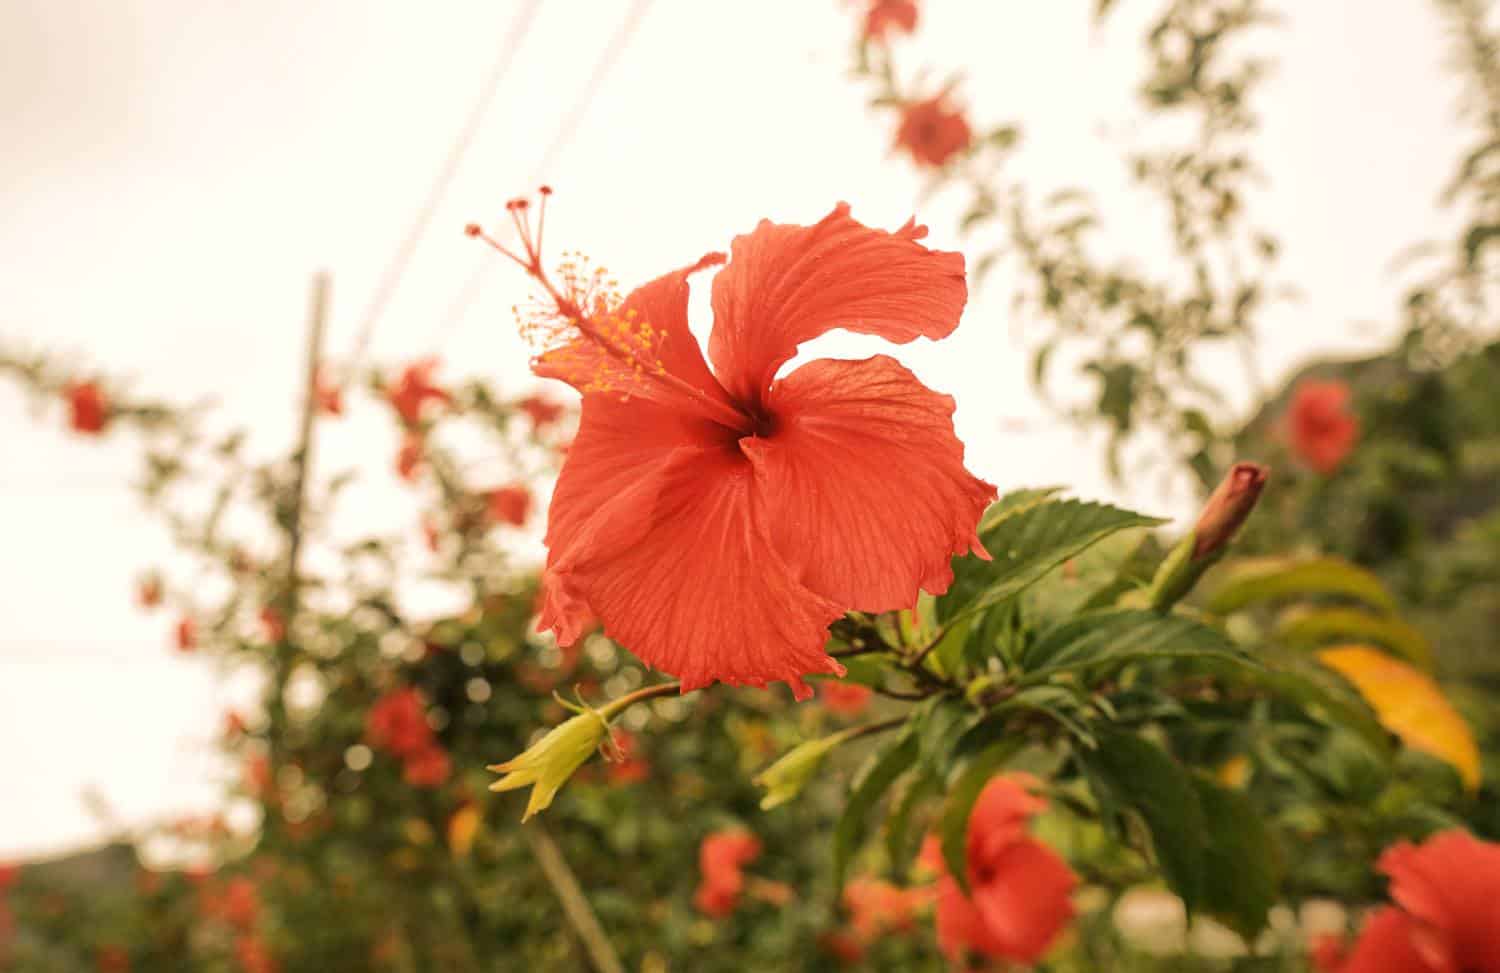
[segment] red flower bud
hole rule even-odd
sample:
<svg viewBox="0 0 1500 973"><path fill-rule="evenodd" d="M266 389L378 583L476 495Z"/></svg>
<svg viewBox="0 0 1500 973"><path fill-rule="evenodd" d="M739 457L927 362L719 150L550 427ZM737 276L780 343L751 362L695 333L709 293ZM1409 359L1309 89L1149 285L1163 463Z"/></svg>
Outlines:
<svg viewBox="0 0 1500 973"><path fill-rule="evenodd" d="M1194 529L1193 561L1199 560L1217 553L1229 543L1254 508L1269 476L1269 467L1249 462L1241 462L1235 464L1210 496Z"/></svg>

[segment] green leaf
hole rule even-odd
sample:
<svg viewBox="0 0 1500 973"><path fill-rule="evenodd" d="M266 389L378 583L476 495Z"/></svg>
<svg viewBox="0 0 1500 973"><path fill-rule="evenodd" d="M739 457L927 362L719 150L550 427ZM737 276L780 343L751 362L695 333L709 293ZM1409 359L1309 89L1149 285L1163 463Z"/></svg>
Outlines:
<svg viewBox="0 0 1500 973"><path fill-rule="evenodd" d="M973 709L951 698L938 698L919 718L912 731L919 742L918 759L924 768L940 777L945 777L951 768L952 754L952 744L964 734L980 716Z"/></svg>
<svg viewBox="0 0 1500 973"><path fill-rule="evenodd" d="M1133 528L1157 526L1165 521L1106 505L1075 500L1032 500L1016 502L996 513L993 506L981 521L980 538L994 560L988 562L969 556L954 559L955 579L947 594L938 600L938 617L945 622L983 610L1025 589L1057 566L1114 533Z"/></svg>
<svg viewBox="0 0 1500 973"><path fill-rule="evenodd" d="M918 740L912 734L904 736L880 755L854 787L835 829L833 845L833 872L835 893L842 890L848 864L854 853L863 842L867 834L869 812L900 776L915 763L919 752Z"/></svg>
<svg viewBox="0 0 1500 973"><path fill-rule="evenodd" d="M1373 643L1395 651L1429 673L1433 665L1433 652L1430 644L1422 633L1412 625L1396 617L1376 615L1351 607L1292 606L1278 620L1274 637L1282 643L1305 649L1320 648L1334 642L1356 642Z"/></svg>
<svg viewBox="0 0 1500 973"><path fill-rule="evenodd" d="M1147 535L1145 529L1130 529L1121 531L1102 540L1077 556L1064 562L1031 588L1027 594L1028 617L1045 621L1061 619L1073 616L1090 604L1097 604L1100 593L1117 590L1122 571L1139 550Z"/></svg>
<svg viewBox="0 0 1500 973"><path fill-rule="evenodd" d="M917 850L920 833L912 827L915 809L926 800L942 793L941 780L929 772L912 777L895 808L887 819L885 827L886 850L892 872L899 879L903 879Z"/></svg>
<svg viewBox="0 0 1500 973"><path fill-rule="evenodd" d="M1139 610L1111 610L1082 615L1047 630L1029 647L1022 660L1023 683L1033 683L1061 672L1070 671L1101 663L1116 665L1144 659L1169 658L1185 659L1210 657L1249 665L1259 665L1218 630L1187 617Z"/></svg>
<svg viewBox="0 0 1500 973"><path fill-rule="evenodd" d="M1269 911L1279 897L1282 868L1280 851L1260 814L1243 793L1225 789L1197 775L1193 780L1204 819L1209 829L1204 858L1202 901L1204 910L1225 922L1248 942L1252 941L1267 924Z"/></svg>
<svg viewBox="0 0 1500 973"><path fill-rule="evenodd" d="M950 790L939 825L939 833L941 848L948 870L965 894L969 893L966 857L967 826L972 809L984 787L989 781L1020 748L1020 743L1007 741L992 746L975 757L966 767Z"/></svg>
<svg viewBox="0 0 1500 973"><path fill-rule="evenodd" d="M1226 614L1258 602L1316 595L1334 595L1361 601L1383 612L1394 613L1396 607L1393 599L1378 577L1363 568L1337 558L1304 559L1283 557L1264 557L1233 562L1216 575L1214 589L1208 599L1208 610L1217 614Z"/></svg>
<svg viewBox="0 0 1500 973"><path fill-rule="evenodd" d="M1182 899L1190 916L1203 900L1207 840L1204 814L1192 776L1159 746L1137 735L1113 731L1101 736L1098 748L1091 752L1080 751L1080 759L1087 764L1091 781L1104 784L1114 802L1137 811L1149 831L1155 856L1168 885Z"/></svg>
<svg viewBox="0 0 1500 973"><path fill-rule="evenodd" d="M1388 760L1393 754L1392 736L1381 724L1368 703L1343 680L1315 662L1298 658L1282 658L1265 667L1256 669L1241 667L1220 674L1228 685L1254 686L1296 704L1309 714L1331 725L1342 727L1356 733Z"/></svg>

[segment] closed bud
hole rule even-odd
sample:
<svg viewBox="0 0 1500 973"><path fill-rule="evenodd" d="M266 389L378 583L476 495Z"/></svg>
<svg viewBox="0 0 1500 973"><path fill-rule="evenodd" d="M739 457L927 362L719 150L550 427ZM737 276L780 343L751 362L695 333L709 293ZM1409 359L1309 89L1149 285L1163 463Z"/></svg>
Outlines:
<svg viewBox="0 0 1500 973"><path fill-rule="evenodd" d="M760 804L761 810L769 810L795 798L816 771L829 751L855 734L861 728L853 728L815 740L807 741L793 748L759 774L753 781L767 791Z"/></svg>
<svg viewBox="0 0 1500 973"><path fill-rule="evenodd" d="M589 708L579 708L576 715L549 731L541 740L514 759L487 768L505 776L489 785L491 791L501 792L531 786L532 790L522 821L550 806L556 794L578 768L598 749L608 733L608 724L606 712Z"/></svg>
<svg viewBox="0 0 1500 973"><path fill-rule="evenodd" d="M1193 533L1194 541L1192 560L1197 561L1216 555L1228 545L1256 505L1269 476L1269 467L1254 463L1240 462L1235 464L1207 500Z"/></svg>

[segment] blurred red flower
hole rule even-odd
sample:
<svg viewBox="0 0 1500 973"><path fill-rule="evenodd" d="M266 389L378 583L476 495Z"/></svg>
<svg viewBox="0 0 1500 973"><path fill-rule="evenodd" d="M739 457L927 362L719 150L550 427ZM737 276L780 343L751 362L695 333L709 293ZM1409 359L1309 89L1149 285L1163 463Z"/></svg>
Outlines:
<svg viewBox="0 0 1500 973"><path fill-rule="evenodd" d="M286 635L286 625L281 613L271 606L264 606L259 613L259 618L263 633L267 641L274 644L282 642Z"/></svg>
<svg viewBox="0 0 1500 973"><path fill-rule="evenodd" d="M68 383L64 388L64 396L67 400L70 411L70 424L72 429L80 433L93 435L102 432L110 418L110 410L107 398L98 384L92 381Z"/></svg>
<svg viewBox="0 0 1500 973"><path fill-rule="evenodd" d="M342 388L325 367L320 367L315 375L314 386L314 398L318 412L325 415L343 416Z"/></svg>
<svg viewBox="0 0 1500 973"><path fill-rule="evenodd" d="M916 912L931 898L929 890L920 888L904 889L884 880L866 877L853 879L846 884L842 896L843 902L850 915L850 922L854 933L867 943L888 933L909 931L914 925Z"/></svg>
<svg viewBox="0 0 1500 973"><path fill-rule="evenodd" d="M425 445L422 435L416 432L408 432L403 437L396 458L395 468L400 478L408 482L414 481L418 471L424 460Z"/></svg>
<svg viewBox="0 0 1500 973"><path fill-rule="evenodd" d="M99 973L129 973L131 964L128 951L124 947L117 945L106 945L98 948L96 955L96 967Z"/></svg>
<svg viewBox="0 0 1500 973"><path fill-rule="evenodd" d="M246 934L235 938L234 951L242 973L279 973L279 965L262 939L255 935Z"/></svg>
<svg viewBox="0 0 1500 973"><path fill-rule="evenodd" d="M183 618L178 623L175 629L175 645L178 650L185 653L194 651L197 647L196 628L195 622L190 618Z"/></svg>
<svg viewBox="0 0 1500 973"><path fill-rule="evenodd" d="M811 695L803 675L844 672L823 650L828 623L852 608L876 612L913 606L921 590L941 594L952 581L951 556L971 551L985 557L974 527L996 490L964 469L962 445L952 431L953 399L930 390L891 357L814 361L777 378L801 344L839 326L899 343L948 335L957 325L967 297L962 254L932 251L918 243L927 230L910 222L893 234L861 225L842 203L815 226L762 224L732 244L731 257L711 285L715 320L705 360L687 322L688 275L726 260L720 253L645 284L618 304L589 291L575 271L565 275L566 294L548 280L525 226L526 266L554 298L557 313L532 329L556 340L532 365L537 375L565 380L584 394L580 426L553 495L546 538L549 549L540 626L570 644L596 616L608 634L649 664L681 679L684 692L716 682L758 686L785 680L803 700Z"/></svg>
<svg viewBox="0 0 1500 973"><path fill-rule="evenodd" d="M937 930L940 948L955 962L967 951L1023 963L1034 963L1047 951L1075 913L1070 896L1078 878L1051 848L1030 837L1025 830L1031 817L1046 806L1044 800L1027 792L1020 777L1005 775L990 780L974 806L967 828L966 857L970 895L966 896L949 873L935 836L929 837L922 858L940 873L937 889Z"/></svg>
<svg viewBox="0 0 1500 973"><path fill-rule="evenodd" d="M423 516L421 523L421 529L425 547L432 553L438 553L440 546L440 535L436 521L430 516Z"/></svg>
<svg viewBox="0 0 1500 973"><path fill-rule="evenodd" d="M237 711L231 710L225 713L224 722L224 736L232 738L237 737L245 733L247 728L243 718Z"/></svg>
<svg viewBox="0 0 1500 973"><path fill-rule="evenodd" d="M695 893L694 901L699 911L714 917L724 917L734 912L744 885L743 867L759 856L762 847L759 839L747 831L735 829L714 832L703 839L699 849L700 883Z"/></svg>
<svg viewBox="0 0 1500 973"><path fill-rule="evenodd" d="M372 705L366 716L365 729L366 740L373 747L384 750L397 757L406 758L428 749L432 744L432 731L427 721L425 702L419 690L411 686L386 693Z"/></svg>
<svg viewBox="0 0 1500 973"><path fill-rule="evenodd" d="M934 168L941 168L951 159L967 150L972 143L973 133L963 112L947 104L945 95L939 95L926 100L906 103L903 107L896 138L897 147L906 150L918 165Z"/></svg>
<svg viewBox="0 0 1500 973"><path fill-rule="evenodd" d="M389 391L389 400L403 422L409 428L419 426L428 402L435 402L443 406L451 405L452 400L449 393L433 382L432 376L439 365L439 359L430 356L410 364L401 373L397 381Z"/></svg>
<svg viewBox="0 0 1500 973"><path fill-rule="evenodd" d="M1348 411L1350 389L1344 382L1304 380L1297 385L1285 417L1285 434L1293 452L1304 464L1324 476L1331 475L1343 463L1358 439L1360 428L1359 418Z"/></svg>
<svg viewBox="0 0 1500 973"><path fill-rule="evenodd" d="M260 908L259 898L254 882L247 877L234 877L220 885L213 882L206 882L199 888L199 912L206 918L224 922L243 932L252 931L258 919Z"/></svg>
<svg viewBox="0 0 1500 973"><path fill-rule="evenodd" d="M433 741L428 745L405 757L403 765L403 781L414 787L430 789L440 787L447 779L451 771L451 761L446 752Z"/></svg>
<svg viewBox="0 0 1500 973"><path fill-rule="evenodd" d="M151 609L161 604L164 596L164 587L159 575L152 573L141 578L137 584L136 597L138 605L144 609Z"/></svg>
<svg viewBox="0 0 1500 973"><path fill-rule="evenodd" d="M862 962L865 956L866 948L863 942L852 933L846 930L833 930L819 935L818 946L822 951L835 959L840 965L853 966Z"/></svg>
<svg viewBox="0 0 1500 973"><path fill-rule="evenodd" d="M873 694L873 690L861 684L843 681L826 680L819 683L819 696L825 708L832 712L846 716L858 715L864 710Z"/></svg>
<svg viewBox="0 0 1500 973"><path fill-rule="evenodd" d="M646 779L650 773L650 763L639 752L639 740L635 734L623 729L613 729L612 738L615 750L614 759L609 760L606 766L606 774L609 782L615 785L629 785Z"/></svg>
<svg viewBox="0 0 1500 973"><path fill-rule="evenodd" d="M21 866L17 864L5 863L0 863L0 892L4 892L18 881L21 873Z"/></svg>
<svg viewBox="0 0 1500 973"><path fill-rule="evenodd" d="M1403 841L1384 851L1377 866L1390 877L1389 894L1396 905L1378 910L1366 923L1347 960L1337 968L1338 973L1500 973L1500 848L1500 844L1481 841L1463 831L1453 830L1437 834L1418 847Z"/></svg>
<svg viewBox="0 0 1500 973"><path fill-rule="evenodd" d="M491 490L486 494L487 514L492 523L507 524L519 527L524 525L529 516L533 501L532 492L523 484L513 484Z"/></svg>
<svg viewBox="0 0 1500 973"><path fill-rule="evenodd" d="M244 783L247 790L251 795L270 801L274 794L274 776L269 758L263 754L253 754L246 761L244 773Z"/></svg>
<svg viewBox="0 0 1500 973"><path fill-rule="evenodd" d="M1339 973L1346 959L1347 945L1343 936L1326 932L1314 938L1309 947L1309 959L1314 969L1320 973Z"/></svg>
<svg viewBox="0 0 1500 973"><path fill-rule="evenodd" d="M884 42L891 31L910 35L916 29L919 11L915 0L870 0L864 23L864 37L867 41Z"/></svg>
<svg viewBox="0 0 1500 973"><path fill-rule="evenodd" d="M566 412L566 407L542 395L534 394L517 401L517 408L527 414L534 429L538 431L543 430L559 420Z"/></svg>

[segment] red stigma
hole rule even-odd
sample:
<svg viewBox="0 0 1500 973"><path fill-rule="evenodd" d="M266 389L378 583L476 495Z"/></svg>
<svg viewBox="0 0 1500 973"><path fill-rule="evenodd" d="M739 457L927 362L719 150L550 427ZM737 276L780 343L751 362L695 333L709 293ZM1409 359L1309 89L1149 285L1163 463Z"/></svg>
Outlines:
<svg viewBox="0 0 1500 973"><path fill-rule="evenodd" d="M470 237L476 238L481 236L483 232L482 228L478 223L467 223L464 229L465 234Z"/></svg>

